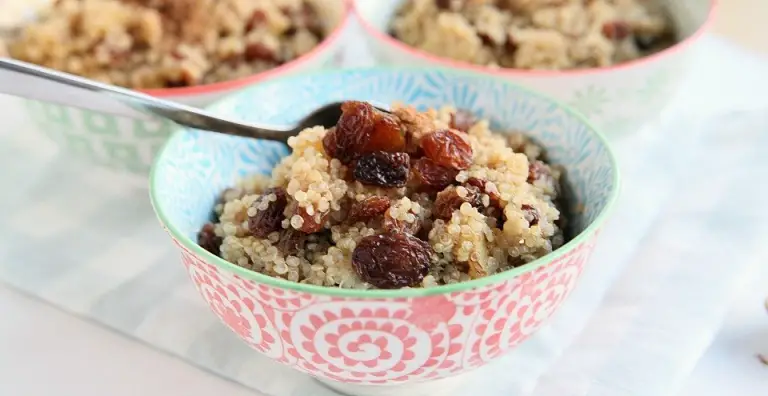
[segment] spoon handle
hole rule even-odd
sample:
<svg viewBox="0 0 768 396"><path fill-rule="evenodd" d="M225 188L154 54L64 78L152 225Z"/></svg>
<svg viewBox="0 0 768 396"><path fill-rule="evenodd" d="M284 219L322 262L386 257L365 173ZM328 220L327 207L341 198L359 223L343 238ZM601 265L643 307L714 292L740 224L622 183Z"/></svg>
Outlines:
<svg viewBox="0 0 768 396"><path fill-rule="evenodd" d="M203 110L153 97L139 92L99 82L7 58L0 58L0 93L67 106L82 108L99 112L146 120L156 117L168 119L184 127L205 130L243 137L265 139L286 142L292 128L283 126L252 125L220 117Z"/></svg>

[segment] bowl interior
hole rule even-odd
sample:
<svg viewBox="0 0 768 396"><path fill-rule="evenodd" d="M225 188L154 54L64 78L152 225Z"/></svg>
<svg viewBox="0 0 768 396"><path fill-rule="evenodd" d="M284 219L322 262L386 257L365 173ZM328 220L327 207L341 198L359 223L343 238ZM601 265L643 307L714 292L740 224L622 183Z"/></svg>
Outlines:
<svg viewBox="0 0 768 396"><path fill-rule="evenodd" d="M661 0L661 4L667 9L677 28L678 40L682 41L694 36L707 22L714 6L714 0ZM377 30L381 33L388 35L390 21L398 9L406 0L354 0L354 4L359 16L366 22L366 26Z"/></svg>
<svg viewBox="0 0 768 396"><path fill-rule="evenodd" d="M618 180L616 165L606 143L584 118L563 105L515 85L480 75L433 69L365 69L309 74L271 81L235 94L211 107L213 112L254 122L278 124L291 123L323 104L350 99L387 103L398 101L414 105L421 109L451 105L470 110L481 117L490 120L494 129L523 130L544 146L551 162L565 166L571 207L573 231L582 232L598 221L617 194ZM269 174L274 165L289 152L287 147L279 143L240 138L182 128L171 137L155 162L151 183L152 199L160 219L174 236L186 245L193 246L196 233L210 219L215 201L222 190L232 185L238 178L255 173Z"/></svg>

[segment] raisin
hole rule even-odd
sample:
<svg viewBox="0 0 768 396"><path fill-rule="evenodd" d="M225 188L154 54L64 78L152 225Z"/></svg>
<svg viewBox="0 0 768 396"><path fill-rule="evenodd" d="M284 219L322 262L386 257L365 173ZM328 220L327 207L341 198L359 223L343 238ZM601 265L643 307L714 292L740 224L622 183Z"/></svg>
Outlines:
<svg viewBox="0 0 768 396"><path fill-rule="evenodd" d="M324 212L319 214L315 212L312 216L308 214L305 208L299 207L295 213L302 217L303 221L299 231L309 234L315 233L320 231L324 228L323 225L331 212Z"/></svg>
<svg viewBox="0 0 768 396"><path fill-rule="evenodd" d="M400 152L405 150L406 143L405 132L398 119L393 115L374 110L375 114L374 128L372 132L369 140L364 148L364 152L384 151L391 152Z"/></svg>
<svg viewBox="0 0 768 396"><path fill-rule="evenodd" d="M490 47L492 48L496 46L496 44L491 36L485 33L479 32L478 31L478 36L484 46Z"/></svg>
<svg viewBox="0 0 768 396"><path fill-rule="evenodd" d="M409 222L393 218L390 211L386 211L384 216L383 227L387 232L404 233L414 235L418 234L422 226L422 219L414 213L409 211L409 213L413 215L415 219L413 222Z"/></svg>
<svg viewBox="0 0 768 396"><path fill-rule="evenodd" d="M270 188L263 193L252 205L248 210L249 214L248 219L248 226L249 230L254 236L262 238L267 238L270 233L281 230L284 217L283 213L288 203L287 194L283 188ZM263 210L257 208L267 201L267 208ZM256 212L252 217L249 213L254 211Z"/></svg>
<svg viewBox="0 0 768 396"><path fill-rule="evenodd" d="M519 46L517 42L511 34L509 34L505 43L504 48L505 52L509 55L513 54L517 51L518 47Z"/></svg>
<svg viewBox="0 0 768 396"><path fill-rule="evenodd" d="M382 289L393 289L418 285L428 273L433 252L429 244L409 234L386 233L365 237L359 242L353 252L352 263L356 272L362 280Z"/></svg>
<svg viewBox="0 0 768 396"><path fill-rule="evenodd" d="M482 206L481 197L481 191L476 187L467 185L469 186L463 187L449 187L439 193L438 193L433 211L433 217L446 220L450 219L454 211L459 209L464 202L468 203L477 208ZM465 190L466 192L463 196L459 194L459 188Z"/></svg>
<svg viewBox="0 0 768 396"><path fill-rule="evenodd" d="M504 213L504 206L499 192L495 184L486 181L478 178L471 177L466 181L467 185L478 188L481 192L489 196L489 206L482 212L485 216L496 219L496 227L503 230L503 225L506 221L506 216Z"/></svg>
<svg viewBox="0 0 768 396"><path fill-rule="evenodd" d="M335 132L330 136L325 136L329 139L324 139L324 147L329 156L339 159L342 163L347 164L364 153L375 127L376 115L376 111L370 104L356 101L347 101L341 105L342 113L337 123Z"/></svg>
<svg viewBox="0 0 768 396"><path fill-rule="evenodd" d="M416 160L413 167L415 178L419 185L428 190L439 191L452 184L457 176L459 171L455 169L439 165L427 158L421 158Z"/></svg>
<svg viewBox="0 0 768 396"><path fill-rule="evenodd" d="M352 206L348 215L349 222L353 224L357 222L366 222L385 213L391 204L390 199L386 197L376 196L372 196L361 201L355 202Z"/></svg>
<svg viewBox="0 0 768 396"><path fill-rule="evenodd" d="M285 255L294 255L303 249L308 235L291 227L285 229L280 232L280 238L277 244L277 248Z"/></svg>
<svg viewBox="0 0 768 396"><path fill-rule="evenodd" d="M302 15L304 19L304 23L305 27L319 39L322 39L325 35L325 30L324 25L319 15L313 7L309 3L304 3L302 7Z"/></svg>
<svg viewBox="0 0 768 396"><path fill-rule="evenodd" d="M639 35L634 37L634 42L638 49L642 51L649 51L653 49L658 45L658 38L656 37L645 35Z"/></svg>
<svg viewBox="0 0 768 396"><path fill-rule="evenodd" d="M528 183L533 183L536 181L550 176L550 172L548 166L544 162L537 160L530 162L529 166Z"/></svg>
<svg viewBox="0 0 768 396"><path fill-rule="evenodd" d="M385 187L403 187L407 183L410 167L410 157L404 153L390 153L379 151L365 155L358 160L354 168L354 178L364 184Z"/></svg>
<svg viewBox="0 0 768 396"><path fill-rule="evenodd" d="M327 156L333 158L338 158L336 152L337 148L336 143L336 127L331 127L326 133L322 140L323 146Z"/></svg>
<svg viewBox="0 0 768 396"><path fill-rule="evenodd" d="M211 223L207 223L201 229L197 236L198 245L204 249L215 255L219 255L222 242L222 238L217 236L214 231L216 227Z"/></svg>
<svg viewBox="0 0 768 396"><path fill-rule="evenodd" d="M620 21L606 22L602 27L602 32L603 36L611 40L622 40L629 36L631 32L631 30L628 24L624 22Z"/></svg>
<svg viewBox="0 0 768 396"><path fill-rule="evenodd" d="M486 181L475 177L470 177L466 183L470 186L478 188L481 192L488 195L490 200L491 205L500 207L502 206L500 193L497 188L495 184Z"/></svg>
<svg viewBox="0 0 768 396"><path fill-rule="evenodd" d="M469 168L472 162L472 150L471 145L458 134L449 130L439 130L424 137L421 141L421 146L424 150L425 156L429 158L439 165L456 169L461 170Z"/></svg>
<svg viewBox="0 0 768 396"><path fill-rule="evenodd" d="M246 44L244 56L247 61L252 61L257 60L268 61L272 62L276 61L276 55L274 51L263 44L258 42L255 42Z"/></svg>
<svg viewBox="0 0 768 396"><path fill-rule="evenodd" d="M540 217L538 210L530 205L524 204L520 207L524 215L525 220L529 223L529 226L534 226L539 223Z"/></svg>
<svg viewBox="0 0 768 396"><path fill-rule="evenodd" d="M468 132L471 127L476 123L476 119L472 113L468 111L459 109L451 115L450 127L457 130L464 132Z"/></svg>
<svg viewBox="0 0 768 396"><path fill-rule="evenodd" d="M245 28L246 32L251 32L254 28L263 24L267 21L267 17L263 10L255 10L251 15L246 24Z"/></svg>
<svg viewBox="0 0 768 396"><path fill-rule="evenodd" d="M443 10L450 10L452 5L453 0L436 0L435 5L436 3L437 8Z"/></svg>

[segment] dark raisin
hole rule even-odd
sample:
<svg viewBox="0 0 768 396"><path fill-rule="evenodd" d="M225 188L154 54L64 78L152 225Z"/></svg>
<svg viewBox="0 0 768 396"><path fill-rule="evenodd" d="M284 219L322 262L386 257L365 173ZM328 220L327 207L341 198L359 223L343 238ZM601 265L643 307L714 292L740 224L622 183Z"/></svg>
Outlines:
<svg viewBox="0 0 768 396"><path fill-rule="evenodd" d="M476 187L483 193L489 195L489 206L482 212L485 216L496 219L496 227L502 229L503 225L506 221L506 216L504 213L504 205L502 202L500 194L495 184L478 178L471 177L466 181L467 185Z"/></svg>
<svg viewBox="0 0 768 396"><path fill-rule="evenodd" d="M365 237L357 244L352 256L352 262L356 272L362 280L382 289L393 289L418 285L428 273L433 252L429 244L411 235L403 233L387 233Z"/></svg>
<svg viewBox="0 0 768 396"><path fill-rule="evenodd" d="M270 188L263 193L252 205L247 211L251 212L255 210L254 216L248 216L248 226L249 230L254 236L262 238L267 238L269 234L282 229L282 220L285 218L283 213L288 203L287 194L283 188ZM267 202L267 208L263 210L257 209L263 202Z"/></svg>
<svg viewBox="0 0 768 396"><path fill-rule="evenodd" d="M464 132L468 132L469 129L476 123L476 119L472 113L468 111L459 109L451 115L451 120L450 124L451 128Z"/></svg>
<svg viewBox="0 0 768 396"><path fill-rule="evenodd" d="M214 231L216 227L211 223L206 223L199 232L197 236L197 241L199 246L206 250L215 255L219 255L222 242L222 238L217 236Z"/></svg>
<svg viewBox="0 0 768 396"><path fill-rule="evenodd" d="M324 148L329 156L339 159L342 163L347 164L364 153L375 127L376 115L376 111L370 104L356 101L347 101L341 105L342 113L337 123L335 132L330 136L328 134L324 140Z"/></svg>
<svg viewBox="0 0 768 396"><path fill-rule="evenodd" d="M470 177L466 183L470 186L478 188L481 192L488 195L490 200L490 205L501 207L502 206L500 193L494 183L490 183L484 180L478 178Z"/></svg>
<svg viewBox="0 0 768 396"><path fill-rule="evenodd" d="M391 152L400 152L405 150L406 142L404 129L400 124L399 120L395 116L375 110L375 116L374 127L369 140L365 147L364 152L384 151Z"/></svg>
<svg viewBox="0 0 768 396"><path fill-rule="evenodd" d="M504 49L507 54L507 55L511 55L515 53L516 52L518 48L518 44L517 42L511 34L507 34L507 39L504 45Z"/></svg>
<svg viewBox="0 0 768 396"><path fill-rule="evenodd" d="M277 248L285 255L294 255L303 249L308 235L307 234L289 227L288 229L285 229L280 232L280 238L277 244Z"/></svg>
<svg viewBox="0 0 768 396"><path fill-rule="evenodd" d="M425 156L429 158L439 165L460 170L468 169L472 163L472 156L473 152L470 143L465 140L462 136L450 130L439 130L424 137L421 141L421 146L424 150Z"/></svg>
<svg viewBox="0 0 768 396"><path fill-rule="evenodd" d="M643 35L639 35L634 37L634 42L638 49L642 51L649 51L655 48L658 44L658 38L653 36Z"/></svg>
<svg viewBox="0 0 768 396"><path fill-rule="evenodd" d="M395 219L389 210L385 212L383 224L383 228L388 232L403 233L414 235L418 234L421 229L423 223L422 218L410 211L408 212L413 215L416 221L408 222L404 220Z"/></svg>
<svg viewBox="0 0 768 396"><path fill-rule="evenodd" d="M358 160L354 168L354 178L364 184L385 187L403 187L407 183L410 169L410 157L404 153L390 153L379 151L364 155Z"/></svg>
<svg viewBox="0 0 768 396"><path fill-rule="evenodd" d="M299 230L307 234L315 233L320 231L324 228L324 224L328 217L331 212L326 212L318 214L319 213L315 212L311 215L308 214L305 208L299 207L295 213L302 217L303 222Z"/></svg>
<svg viewBox="0 0 768 396"><path fill-rule="evenodd" d="M351 224L358 222L366 222L385 213L391 204L390 199L386 197L376 196L372 196L361 201L355 202L352 206L348 215L348 219Z"/></svg>
<svg viewBox="0 0 768 396"><path fill-rule="evenodd" d="M528 183L533 183L536 181L550 176L550 171L548 166L544 162L537 160L533 160L529 165Z"/></svg>
<svg viewBox="0 0 768 396"><path fill-rule="evenodd" d="M438 9L445 10L450 10L453 2L453 0L436 0L436 5Z"/></svg>
<svg viewBox="0 0 768 396"><path fill-rule="evenodd" d="M298 15L298 25L305 28L318 38L322 38L325 34L323 24L318 14L312 5L308 3L303 3L300 11Z"/></svg>
<svg viewBox="0 0 768 396"><path fill-rule="evenodd" d="M478 32L478 36L480 39L483 45L487 46L492 48L496 46L496 44L492 37L486 33Z"/></svg>
<svg viewBox="0 0 768 396"><path fill-rule="evenodd" d="M525 220L529 223L529 226L534 226L539 223L540 217L538 210L530 205L524 204L520 207L523 212Z"/></svg>
<svg viewBox="0 0 768 396"><path fill-rule="evenodd" d="M468 185L469 186L461 187L467 192L463 196L459 195L457 187L449 187L439 193L435 201L435 205L432 212L435 218L447 220L450 219L454 211L459 209L464 202L468 203L477 208L482 206L481 197L481 191L476 187Z"/></svg>
<svg viewBox="0 0 768 396"><path fill-rule="evenodd" d="M246 45L244 54L247 61L259 60L272 62L276 61L276 54L274 51L263 44L258 42L253 42Z"/></svg>
<svg viewBox="0 0 768 396"><path fill-rule="evenodd" d="M630 26L626 23L622 21L615 21L611 22L606 22L602 27L602 33L605 38L612 40L622 40L629 36L631 32Z"/></svg>
<svg viewBox="0 0 768 396"><path fill-rule="evenodd" d="M452 184L457 176L459 171L449 167L445 167L437 164L433 161L427 158L419 158L413 165L415 180L423 189L435 191L439 191Z"/></svg>

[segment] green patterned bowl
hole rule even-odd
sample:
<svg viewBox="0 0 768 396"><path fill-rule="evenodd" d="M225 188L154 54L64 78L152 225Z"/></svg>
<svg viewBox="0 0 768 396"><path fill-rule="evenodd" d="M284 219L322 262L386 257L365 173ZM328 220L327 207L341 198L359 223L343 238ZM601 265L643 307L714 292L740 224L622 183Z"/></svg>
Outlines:
<svg viewBox="0 0 768 396"><path fill-rule="evenodd" d="M678 91L681 81L694 62L693 44L709 29L715 16L716 0L662 0L666 5L678 29L681 40L678 44L657 54L611 67L558 71L535 71L491 68L442 58L416 49L389 36L387 32L389 21L403 0L354 0L355 14L363 27L369 48L381 64L407 64L458 69L506 79L551 95L579 110L609 136L635 131L644 124L656 118Z"/></svg>
<svg viewBox="0 0 768 396"><path fill-rule="evenodd" d="M130 119L106 113L102 113L49 103L20 99L13 104L18 107L10 110L26 113L28 117L28 129L33 129L51 138L65 153L91 164L105 167L138 176L137 181L145 186L149 170L157 152L174 130L172 122L158 119L149 121ZM331 67L337 63L345 34L349 28L351 12L347 0L318 0L323 2L327 17L335 22L335 27L328 37L313 50L297 59L274 69L244 78L225 82L192 87L151 90L142 91L154 96L198 107L204 107L227 95L246 87L276 78L307 71Z"/></svg>

